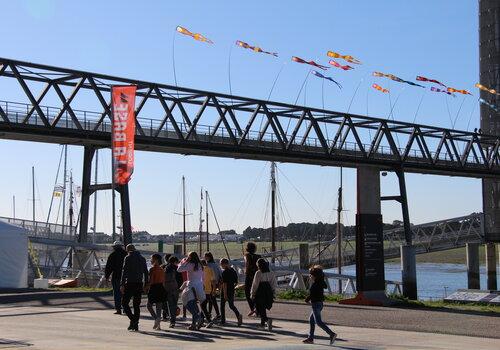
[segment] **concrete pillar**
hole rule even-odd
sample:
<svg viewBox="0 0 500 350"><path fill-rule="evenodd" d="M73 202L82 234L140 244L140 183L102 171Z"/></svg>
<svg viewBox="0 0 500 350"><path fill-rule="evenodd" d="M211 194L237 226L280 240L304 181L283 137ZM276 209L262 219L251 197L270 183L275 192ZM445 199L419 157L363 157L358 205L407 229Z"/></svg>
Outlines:
<svg viewBox="0 0 500 350"><path fill-rule="evenodd" d="M479 243L466 243L467 265L467 271L468 289L480 289L480 285L479 262Z"/></svg>
<svg viewBox="0 0 500 350"><path fill-rule="evenodd" d="M302 269L308 269L310 264L309 257L309 244L305 243L301 243L300 245L299 243L299 268Z"/></svg>
<svg viewBox="0 0 500 350"><path fill-rule="evenodd" d="M163 253L164 248L164 244L163 240L160 240L157 242L158 246L158 252Z"/></svg>
<svg viewBox="0 0 500 350"><path fill-rule="evenodd" d="M497 280L496 267L497 263L496 258L496 243L486 243L485 246L486 265L487 279L487 290L497 290Z"/></svg>
<svg viewBox="0 0 500 350"><path fill-rule="evenodd" d="M369 167L357 167L357 204L356 227L356 267L357 275L356 279L358 292L368 292L378 298L385 295L384 251L383 244L383 228L381 211L380 190L380 173L378 169Z"/></svg>
<svg viewBox="0 0 500 350"><path fill-rule="evenodd" d="M413 300L417 300L417 291L416 268L416 262L415 247L410 245L400 245L401 266L403 289L403 296L409 299Z"/></svg>
<svg viewBox="0 0 500 350"><path fill-rule="evenodd" d="M181 244L174 244L174 255L177 256L183 256L183 245Z"/></svg>

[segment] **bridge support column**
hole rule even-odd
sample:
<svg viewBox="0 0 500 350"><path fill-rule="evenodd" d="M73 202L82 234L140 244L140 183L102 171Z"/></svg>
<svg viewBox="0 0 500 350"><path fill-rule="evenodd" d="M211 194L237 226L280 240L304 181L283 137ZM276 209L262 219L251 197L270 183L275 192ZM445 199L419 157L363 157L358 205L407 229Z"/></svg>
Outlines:
<svg viewBox="0 0 500 350"><path fill-rule="evenodd" d="M128 184L120 186L118 185L117 190L120 194L121 210L122 226L123 238L123 242L125 246L128 244L132 243L132 232L131 223L130 208L129 193Z"/></svg>
<svg viewBox="0 0 500 350"><path fill-rule="evenodd" d="M400 245L401 262L401 266L403 289L403 296L409 299L413 300L417 300L417 291L416 268L416 260L415 247L411 245Z"/></svg>
<svg viewBox="0 0 500 350"><path fill-rule="evenodd" d="M88 229L90 197L92 193L91 188L91 180L92 162L95 152L95 148L91 146L85 146L84 149L83 170L82 181L81 206L80 213L80 222L78 238L78 242L87 242Z"/></svg>
<svg viewBox="0 0 500 350"><path fill-rule="evenodd" d="M485 246L486 268L487 274L487 290L497 290L497 281L496 264L497 266L496 243L486 243Z"/></svg>
<svg viewBox="0 0 500 350"><path fill-rule="evenodd" d="M467 265L467 273L468 289L480 289L480 285L479 262L479 243L466 243Z"/></svg>
<svg viewBox="0 0 500 350"><path fill-rule="evenodd" d="M385 291L384 254L383 239L383 228L381 210L380 181L380 174L378 169L367 167L357 167L357 203L356 226L356 286L358 294L355 298L342 301L346 304L371 305L384 305L389 304Z"/></svg>

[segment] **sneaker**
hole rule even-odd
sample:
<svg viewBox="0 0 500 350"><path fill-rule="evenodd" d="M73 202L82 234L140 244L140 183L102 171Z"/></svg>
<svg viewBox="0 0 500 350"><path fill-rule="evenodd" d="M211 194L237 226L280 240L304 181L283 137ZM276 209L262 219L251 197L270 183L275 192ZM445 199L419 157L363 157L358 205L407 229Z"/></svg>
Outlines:
<svg viewBox="0 0 500 350"><path fill-rule="evenodd" d="M265 330L266 329L266 325L264 324L265 325L261 324L258 324L257 327L258 329Z"/></svg>
<svg viewBox="0 0 500 350"><path fill-rule="evenodd" d="M255 310L251 310L248 314L249 315L246 315L250 317L255 316L256 313Z"/></svg>
<svg viewBox="0 0 500 350"><path fill-rule="evenodd" d="M197 322L196 325L196 330L200 330L204 325L204 324L203 320L201 320Z"/></svg>
<svg viewBox="0 0 500 350"><path fill-rule="evenodd" d="M116 310L114 313L114 314L119 315L123 314L122 313L122 311L120 310Z"/></svg>
<svg viewBox="0 0 500 350"><path fill-rule="evenodd" d="M272 330L272 319L268 319L267 324L267 329L270 333Z"/></svg>
<svg viewBox="0 0 500 350"><path fill-rule="evenodd" d="M134 323L132 322L131 321L127 329L128 330L130 331L133 330L134 326Z"/></svg>
<svg viewBox="0 0 500 350"><path fill-rule="evenodd" d="M133 329L131 330L138 332L139 330L138 321L136 324L135 322Z"/></svg>
<svg viewBox="0 0 500 350"><path fill-rule="evenodd" d="M206 326L206 328L212 328L214 324L214 322L213 321L209 322Z"/></svg>
<svg viewBox="0 0 500 350"><path fill-rule="evenodd" d="M175 323L171 323L169 326L169 328L175 328Z"/></svg>
<svg viewBox="0 0 500 350"><path fill-rule="evenodd" d="M238 327L242 325L243 321L242 319L242 315L240 313L237 318L238 320L238 324L237 322Z"/></svg>
<svg viewBox="0 0 500 350"><path fill-rule="evenodd" d="M338 334L334 333L330 336L330 345L333 345L334 342L337 337L337 335Z"/></svg>
<svg viewBox="0 0 500 350"><path fill-rule="evenodd" d="M310 338L308 338L302 341L304 344L313 344L314 342L314 340Z"/></svg>

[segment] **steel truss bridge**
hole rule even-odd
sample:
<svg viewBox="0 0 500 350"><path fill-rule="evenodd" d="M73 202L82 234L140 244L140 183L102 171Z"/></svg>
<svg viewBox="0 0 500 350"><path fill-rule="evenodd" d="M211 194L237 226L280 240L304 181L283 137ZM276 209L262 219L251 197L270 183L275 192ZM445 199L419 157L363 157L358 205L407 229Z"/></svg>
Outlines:
<svg viewBox="0 0 500 350"><path fill-rule="evenodd" d="M496 136L370 117L197 90L76 70L0 58L0 138L97 147L110 147L111 132L110 90L113 85L134 84L138 87L136 109L136 149L140 150L300 163L353 167L371 165L383 170L403 169L410 172L486 178L500 176L499 151L500 137Z"/></svg>

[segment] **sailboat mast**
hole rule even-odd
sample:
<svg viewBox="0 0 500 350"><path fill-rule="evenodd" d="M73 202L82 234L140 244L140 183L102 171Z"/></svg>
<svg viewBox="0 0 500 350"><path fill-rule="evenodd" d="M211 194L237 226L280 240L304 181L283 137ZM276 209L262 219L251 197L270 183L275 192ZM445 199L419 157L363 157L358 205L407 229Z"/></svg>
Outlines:
<svg viewBox="0 0 500 350"><path fill-rule="evenodd" d="M98 191L94 191L94 198L93 219L93 228L92 239L92 243L95 243L96 226L97 208L97 195ZM95 154L95 169L94 184L97 185L98 181L98 149L96 149Z"/></svg>
<svg viewBox="0 0 500 350"><path fill-rule="evenodd" d="M67 174L67 145L64 145L64 161L63 182L63 201L62 226L62 232L64 235L65 231L66 205L66 194Z"/></svg>
<svg viewBox="0 0 500 350"><path fill-rule="evenodd" d="M32 197L33 201L32 206L32 214L33 228L35 228L35 199L36 201L35 194L35 169L33 165L32 167Z"/></svg>
<svg viewBox="0 0 500 350"><path fill-rule="evenodd" d="M275 258L274 253L276 250L276 229L275 224L276 224L275 220L276 194L276 180L275 176L276 170L276 166L275 162L271 162L271 250L273 254L272 258L272 262L274 265Z"/></svg>
<svg viewBox="0 0 500 350"><path fill-rule="evenodd" d="M182 186L183 210L183 251L184 255L187 255L186 234L186 199L185 194L186 196L185 189L185 178L183 175L182 180Z"/></svg>
<svg viewBox="0 0 500 350"><path fill-rule="evenodd" d="M200 203L199 222L199 256L201 257L203 247L202 245L203 241L202 237L203 233L203 188L201 188L200 197Z"/></svg>
<svg viewBox="0 0 500 350"><path fill-rule="evenodd" d="M342 172L343 174L342 167L340 169L340 185L338 191L338 195L337 218L337 224L336 228L337 242L337 273L340 274L342 273L342 231L340 226L341 224L342 202L342 186L343 188L342 179ZM338 284L339 290L339 294L343 293L342 292L342 282L339 278L339 286Z"/></svg>
<svg viewBox="0 0 500 350"><path fill-rule="evenodd" d="M208 209L209 207L208 191L205 191L205 203L206 209L205 207L206 215L206 249L208 253L210 251L209 242L209 211Z"/></svg>
<svg viewBox="0 0 500 350"><path fill-rule="evenodd" d="M73 180L72 171L70 171L70 187L69 206L69 228L70 232L69 233L71 238L73 235L73 213L74 215L73 206Z"/></svg>
<svg viewBox="0 0 500 350"><path fill-rule="evenodd" d="M15 221L16 217L16 206L15 199L15 195L13 195L13 218Z"/></svg>

